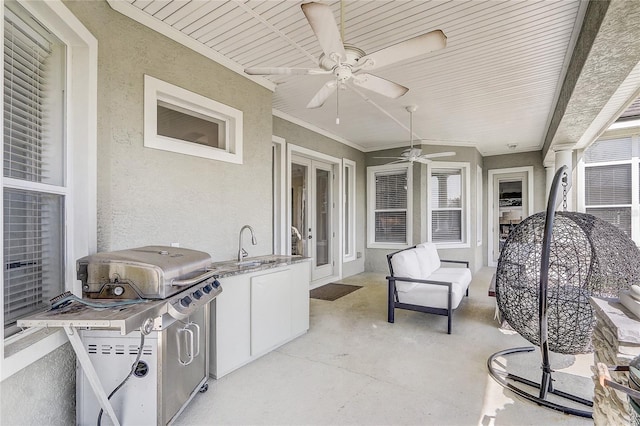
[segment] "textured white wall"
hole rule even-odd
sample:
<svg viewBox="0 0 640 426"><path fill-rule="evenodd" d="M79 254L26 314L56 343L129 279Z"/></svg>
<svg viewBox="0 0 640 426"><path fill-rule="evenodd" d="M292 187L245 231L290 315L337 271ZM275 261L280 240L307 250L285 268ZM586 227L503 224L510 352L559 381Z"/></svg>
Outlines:
<svg viewBox="0 0 640 426"><path fill-rule="evenodd" d="M75 357L70 344L65 344L29 367L18 372L1 383L0 414L0 424L4 426L33 425L64 426L75 424Z"/></svg>
<svg viewBox="0 0 640 426"><path fill-rule="evenodd" d="M256 230L258 245L246 247L251 255L270 254L272 250L271 149L272 124L270 91L114 11L104 1L68 1L66 5L98 39L98 251L113 250L151 244L168 244L172 242L211 253L215 260L229 260L237 254L238 233L242 225L249 224ZM237 165L150 149L143 147L143 79L144 73L239 109L244 113L244 165ZM75 357L68 344L0 383L2 406L0 425L69 425L75 422Z"/></svg>

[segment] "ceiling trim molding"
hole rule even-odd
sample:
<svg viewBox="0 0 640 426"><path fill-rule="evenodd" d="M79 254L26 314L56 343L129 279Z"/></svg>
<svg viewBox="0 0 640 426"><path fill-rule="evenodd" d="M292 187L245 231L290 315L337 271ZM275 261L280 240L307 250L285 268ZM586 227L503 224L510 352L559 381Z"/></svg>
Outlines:
<svg viewBox="0 0 640 426"><path fill-rule="evenodd" d="M251 76L245 73L243 67L239 64L167 24L157 19L126 1L122 0L107 0L107 2L112 9L165 36L202 55L248 79L274 92L276 88L276 84L260 76Z"/></svg>
<svg viewBox="0 0 640 426"><path fill-rule="evenodd" d="M362 152L368 152L365 148L355 143L334 134L319 127L314 125L281 111L274 108L272 111L273 116L277 117L295 124L326 137L327 137L350 147L358 150Z"/></svg>

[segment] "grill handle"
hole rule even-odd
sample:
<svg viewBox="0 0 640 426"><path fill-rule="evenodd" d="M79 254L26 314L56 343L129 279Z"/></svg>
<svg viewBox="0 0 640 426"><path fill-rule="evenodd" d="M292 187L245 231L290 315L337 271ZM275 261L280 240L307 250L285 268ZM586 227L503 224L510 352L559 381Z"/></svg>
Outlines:
<svg viewBox="0 0 640 426"><path fill-rule="evenodd" d="M179 287L186 286L190 286L212 277L216 275L216 270L208 270L202 274L195 277L189 279L179 280L172 280L170 285Z"/></svg>

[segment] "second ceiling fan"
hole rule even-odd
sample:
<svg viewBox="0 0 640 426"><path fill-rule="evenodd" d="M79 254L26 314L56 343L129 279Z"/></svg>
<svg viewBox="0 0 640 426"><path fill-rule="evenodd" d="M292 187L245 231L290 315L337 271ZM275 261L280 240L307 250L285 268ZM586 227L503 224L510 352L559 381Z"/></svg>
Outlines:
<svg viewBox="0 0 640 426"><path fill-rule="evenodd" d="M319 108L335 92L338 87L346 87L347 82L390 98L397 98L405 94L409 89L399 84L362 71L374 70L414 57L444 48L446 44L446 37L441 30L434 30L412 38L367 55L363 50L351 45L343 43L343 37L336 24L333 13L329 5L313 2L300 5L302 10L314 33L323 51L318 60L318 68L257 67L244 69L245 73L252 75L307 75L332 74L334 78L323 85L308 104L306 108Z"/></svg>

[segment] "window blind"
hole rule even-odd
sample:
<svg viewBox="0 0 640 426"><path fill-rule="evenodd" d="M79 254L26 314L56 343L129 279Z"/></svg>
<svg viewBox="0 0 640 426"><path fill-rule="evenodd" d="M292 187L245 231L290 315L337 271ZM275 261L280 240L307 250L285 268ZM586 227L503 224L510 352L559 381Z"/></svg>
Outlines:
<svg viewBox="0 0 640 426"><path fill-rule="evenodd" d="M609 208L586 208L586 213L590 214L612 224L622 230L630 237L632 236L631 227L631 207L613 207Z"/></svg>
<svg viewBox="0 0 640 426"><path fill-rule="evenodd" d="M15 13L5 6L4 36L3 125L3 177L24 182L24 189L3 187L4 295L4 317L5 337L16 331L15 322L21 317L46 307L50 298L64 291L64 269L63 264L64 242L64 196L30 189L34 183L51 183L52 168L61 169L62 161L59 145L52 149L52 131L51 98L59 99L61 91L55 90L50 76L54 74L61 75L61 71L49 62L53 44L19 17L27 12L19 8Z"/></svg>
<svg viewBox="0 0 640 426"><path fill-rule="evenodd" d="M462 229L463 211L462 204L462 169L437 169L433 168L431 172L431 238L433 242L460 242L463 240Z"/></svg>
<svg viewBox="0 0 640 426"><path fill-rule="evenodd" d="M375 209L375 242L404 243L407 241L407 169L388 172L380 172L375 175L376 192Z"/></svg>
<svg viewBox="0 0 640 426"><path fill-rule="evenodd" d="M51 52L51 46L49 42L30 29L22 20L5 8L4 47L4 176L28 181L41 182L43 172L46 172L47 165L43 156L43 146L44 120L43 101L46 95L47 71L47 59Z"/></svg>
<svg viewBox="0 0 640 426"><path fill-rule="evenodd" d="M631 164L618 164L620 165L599 166L585 167L585 203L587 206L598 205L610 205L631 204L632 199L631 186Z"/></svg>

